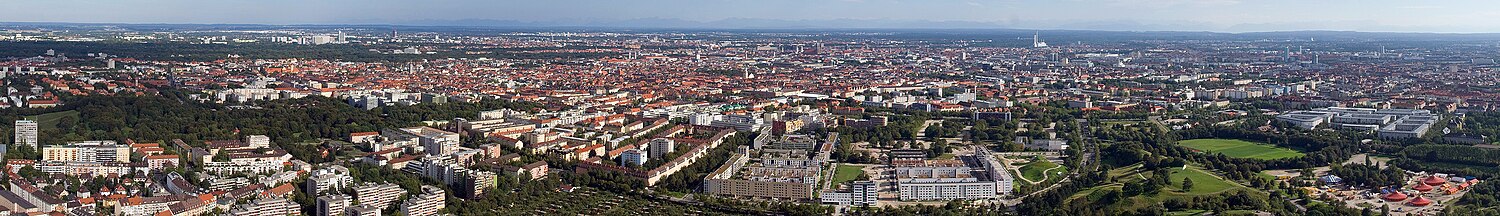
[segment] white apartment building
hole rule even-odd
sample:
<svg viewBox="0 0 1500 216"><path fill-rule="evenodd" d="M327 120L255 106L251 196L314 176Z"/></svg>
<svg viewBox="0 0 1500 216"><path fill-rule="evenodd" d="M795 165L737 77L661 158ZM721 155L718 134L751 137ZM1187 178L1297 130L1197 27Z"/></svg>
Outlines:
<svg viewBox="0 0 1500 216"><path fill-rule="evenodd" d="M434 186L424 185L422 188L422 194L412 196L411 198L403 202L400 207L400 211L403 215L414 216L425 216L436 215L438 211L444 208L445 204L445 191Z"/></svg>
<svg viewBox="0 0 1500 216"><path fill-rule="evenodd" d="M370 205L382 209L389 206L406 191L397 185L392 183L378 184L368 183L366 184L354 187L356 197L362 205Z"/></svg>
<svg viewBox="0 0 1500 216"><path fill-rule="evenodd" d="M114 141L82 141L63 145L45 146L42 150L44 161L61 161L84 162L100 163L107 162L115 162L126 163L130 162L129 157L129 146L123 145L119 145Z"/></svg>
<svg viewBox="0 0 1500 216"><path fill-rule="evenodd" d="M348 169L339 165L334 165L323 169L314 170L311 175L305 183L305 191L310 194L315 195L327 192L335 192L341 189L349 186L353 183L353 179Z"/></svg>
<svg viewBox="0 0 1500 216"><path fill-rule="evenodd" d="M657 138L651 140L648 144L648 148L649 158L656 159L664 159L663 157L669 153L675 151L675 141L670 139L664 138Z"/></svg>
<svg viewBox="0 0 1500 216"><path fill-rule="evenodd" d="M34 147L38 145L38 123L31 120L17 120L14 124L14 137L13 141L15 145Z"/></svg>
<svg viewBox="0 0 1500 216"><path fill-rule="evenodd" d="M350 206L350 197L340 194L332 194L318 197L316 201L316 212L312 215L317 216L344 216L346 211Z"/></svg>

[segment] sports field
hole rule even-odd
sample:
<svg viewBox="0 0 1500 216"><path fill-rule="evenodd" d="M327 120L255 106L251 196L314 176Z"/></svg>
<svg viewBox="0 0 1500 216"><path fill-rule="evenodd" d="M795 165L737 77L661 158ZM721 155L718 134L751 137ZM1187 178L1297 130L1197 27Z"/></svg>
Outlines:
<svg viewBox="0 0 1500 216"><path fill-rule="evenodd" d="M1179 141L1180 145L1207 153L1221 153L1230 157L1242 158L1263 159L1268 160L1272 159L1291 158L1304 156L1306 154L1290 149L1277 147L1272 145L1232 139L1194 139Z"/></svg>

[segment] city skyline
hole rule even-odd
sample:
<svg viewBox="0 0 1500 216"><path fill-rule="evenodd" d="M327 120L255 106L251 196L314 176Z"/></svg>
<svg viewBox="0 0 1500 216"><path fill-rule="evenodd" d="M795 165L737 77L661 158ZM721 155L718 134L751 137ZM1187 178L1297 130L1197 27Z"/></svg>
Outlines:
<svg viewBox="0 0 1500 216"><path fill-rule="evenodd" d="M394 0L362 1L337 0L304 2L279 0L202 2L175 0L139 1L21 1L8 2L20 8L30 8L0 15L0 21L9 22L216 24L259 24L282 25L319 24L379 24L402 25L536 27L703 28L747 29L768 28L870 28L1039 29L1132 31L1189 31L1244 32L1323 30L1379 32L1500 33L1500 24L1483 22L1500 18L1500 13L1473 6L1496 3L1479 1L1413 2L1388 0L1366 1L1328 1L1310 2L1279 0L1263 1L1222 0L1202 1L1166 0L1080 0L1058 1L1006 0L951 0L929 1L874 0L760 1L693 1L671 0L634 1L487 1L455 0L424 2Z"/></svg>

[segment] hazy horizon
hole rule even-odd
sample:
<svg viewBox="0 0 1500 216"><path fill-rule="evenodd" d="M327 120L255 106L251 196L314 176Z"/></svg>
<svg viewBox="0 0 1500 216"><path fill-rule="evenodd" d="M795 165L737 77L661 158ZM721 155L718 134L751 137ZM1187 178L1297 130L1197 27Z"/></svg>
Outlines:
<svg viewBox="0 0 1500 216"><path fill-rule="evenodd" d="M1463 33L1500 33L1500 24L1486 21L1500 19L1500 11L1490 10L1482 5L1500 6L1500 2L1469 0L1437 2L1421 2L1390 0L1342 0L1320 1L1268 0L1072 0L1050 1L1028 0L943 0L921 1L899 0L767 0L759 1L713 0L700 1L686 0L612 1L588 0L522 1L439 0L433 1L374 0L367 1L349 0L306 1L282 0L246 1L129 0L109 1L71 0L18 0L7 3L21 9L0 14L0 22L119 23L128 24L255 24L280 25L393 25L565 27L684 28L946 28L969 29L1046 29L1069 30L1249 32L1326 30L1331 31Z"/></svg>

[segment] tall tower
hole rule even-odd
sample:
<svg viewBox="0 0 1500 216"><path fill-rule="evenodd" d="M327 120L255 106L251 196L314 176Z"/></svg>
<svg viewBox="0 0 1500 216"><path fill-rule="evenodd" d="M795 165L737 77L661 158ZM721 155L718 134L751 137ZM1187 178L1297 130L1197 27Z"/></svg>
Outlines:
<svg viewBox="0 0 1500 216"><path fill-rule="evenodd" d="M1039 32L1038 32L1034 34L1033 39L1033 47L1036 48L1043 48L1049 46L1044 42L1039 40Z"/></svg>

